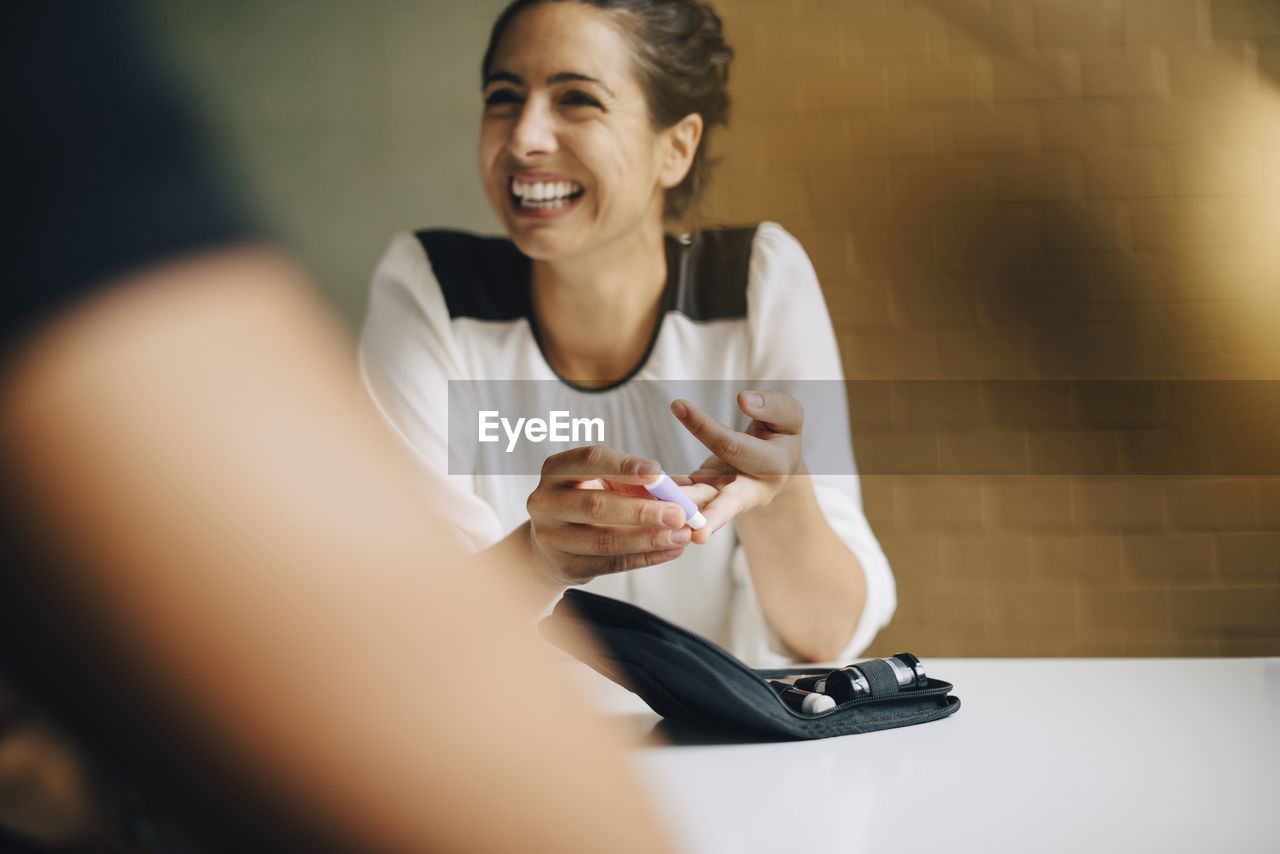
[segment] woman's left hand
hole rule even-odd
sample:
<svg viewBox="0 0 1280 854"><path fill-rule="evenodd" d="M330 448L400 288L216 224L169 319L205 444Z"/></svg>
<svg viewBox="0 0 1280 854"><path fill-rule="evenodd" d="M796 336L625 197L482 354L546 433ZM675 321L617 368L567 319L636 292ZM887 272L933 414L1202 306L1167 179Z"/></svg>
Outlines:
<svg viewBox="0 0 1280 854"><path fill-rule="evenodd" d="M684 399L672 401L671 411L694 436L713 453L700 468L689 476L690 482L711 484L719 491L701 511L708 524L693 534L693 543L705 543L711 534L738 515L767 506L791 481L792 476L802 472L801 436L804 414L802 405L794 398L778 391L743 391L736 396L740 409L753 419L745 432L735 431Z"/></svg>

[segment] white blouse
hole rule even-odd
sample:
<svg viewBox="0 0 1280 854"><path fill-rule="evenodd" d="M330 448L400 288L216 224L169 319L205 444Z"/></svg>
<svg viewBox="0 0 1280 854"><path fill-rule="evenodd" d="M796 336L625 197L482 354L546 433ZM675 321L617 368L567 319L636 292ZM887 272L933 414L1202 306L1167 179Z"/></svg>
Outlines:
<svg viewBox="0 0 1280 854"><path fill-rule="evenodd" d="M360 351L362 376L377 406L420 463L424 487L434 509L476 550L492 545L527 520L526 500L537 484L539 461L560 448L525 445L521 450L537 457L531 465L502 460L508 436L498 428L500 441L480 448L480 456L458 455L459 448L475 448L476 432L456 420L462 381L507 381L494 387L538 389L538 399L550 409L597 416L606 427L603 443L621 451L657 458L672 474L694 471L709 454L667 411L671 398L686 397L737 430L748 423L733 399L740 389L777 388L801 399L806 411L803 451L819 504L830 526L858 558L866 577L867 598L858 625L840 660L852 660L890 620L897 603L892 572L864 516L852 451L842 371L835 339L814 271L800 244L779 225L765 222L751 236L746 280L727 296L683 293L669 300L646 360L630 378L605 390L580 389L560 379L544 357L521 300L527 305L527 282L503 281L490 296L483 278L454 285L452 304L418 235L397 234L375 272ZM755 667L783 666L796 660L768 624L755 594L746 558L731 523L672 562L591 580L584 589L633 603L714 641ZM493 246L517 254L496 240L453 234L451 241L476 241L475 252L492 253ZM450 388L455 394L452 445L450 434Z"/></svg>

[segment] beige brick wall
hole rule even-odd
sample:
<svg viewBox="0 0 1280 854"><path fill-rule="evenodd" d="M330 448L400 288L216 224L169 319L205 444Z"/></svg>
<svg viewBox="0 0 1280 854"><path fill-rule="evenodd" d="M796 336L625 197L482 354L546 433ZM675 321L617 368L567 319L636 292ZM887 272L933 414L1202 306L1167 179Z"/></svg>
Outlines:
<svg viewBox="0 0 1280 854"><path fill-rule="evenodd" d="M703 212L708 222L780 221L806 244L823 283L851 385L851 407L867 512L897 572L900 603L896 622L874 643L875 654L906 648L924 655L1280 655L1280 208L1280 2L1252 0L718 0L736 50L732 130L714 143L724 157Z"/></svg>

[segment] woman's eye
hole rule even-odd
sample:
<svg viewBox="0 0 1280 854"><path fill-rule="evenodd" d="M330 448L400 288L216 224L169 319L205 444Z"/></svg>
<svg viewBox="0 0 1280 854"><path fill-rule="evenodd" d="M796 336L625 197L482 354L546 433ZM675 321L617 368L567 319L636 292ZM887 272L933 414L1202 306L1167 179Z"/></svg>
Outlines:
<svg viewBox="0 0 1280 854"><path fill-rule="evenodd" d="M564 94L561 99L561 103L567 106L578 106L601 107L600 102L593 97L583 92L574 90Z"/></svg>
<svg viewBox="0 0 1280 854"><path fill-rule="evenodd" d="M516 92L508 89L499 89L491 93L485 98L485 106L498 106L519 103L519 98Z"/></svg>

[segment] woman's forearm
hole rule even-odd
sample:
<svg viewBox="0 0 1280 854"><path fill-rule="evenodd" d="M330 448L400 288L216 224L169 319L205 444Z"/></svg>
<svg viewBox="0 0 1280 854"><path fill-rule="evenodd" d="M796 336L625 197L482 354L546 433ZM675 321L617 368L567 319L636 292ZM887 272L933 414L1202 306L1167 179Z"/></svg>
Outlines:
<svg viewBox="0 0 1280 854"><path fill-rule="evenodd" d="M816 661L832 660L846 647L856 627L866 600L866 578L859 560L830 527L817 502L810 475L805 470L793 476L768 506L740 516L736 521L737 533L744 547L756 592L767 620L787 646L800 658Z"/></svg>

